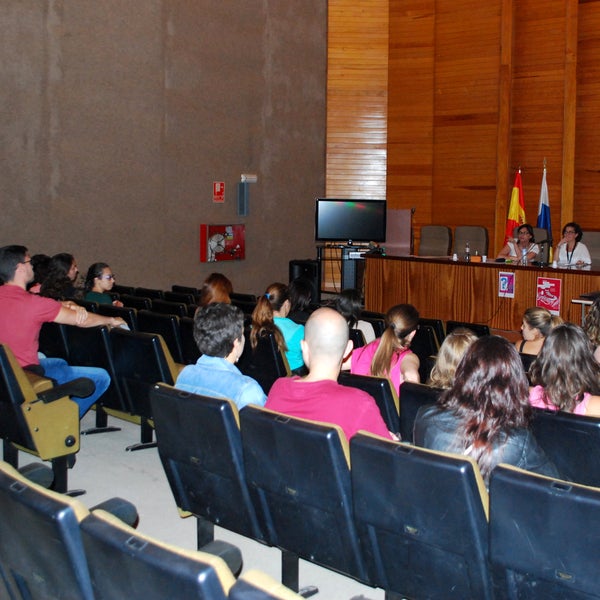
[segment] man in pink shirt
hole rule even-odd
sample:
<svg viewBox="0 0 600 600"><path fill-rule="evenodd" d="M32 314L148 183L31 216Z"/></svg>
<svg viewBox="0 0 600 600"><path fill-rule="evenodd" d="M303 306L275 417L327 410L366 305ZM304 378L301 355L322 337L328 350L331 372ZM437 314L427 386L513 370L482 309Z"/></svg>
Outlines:
<svg viewBox="0 0 600 600"><path fill-rule="evenodd" d="M80 377L85 377L92 380L95 386L95 392L85 398L73 398L79 405L80 418L88 410L110 385L110 377L104 369L92 367L70 366L64 360L57 358L38 358L38 344L40 329L44 322L54 322L82 327L91 327L99 325L119 326L125 323L122 319L103 316L89 313L83 308L72 302L61 302L26 292L27 284L33 280L33 271L29 254L24 246L13 245L0 248L0 280L4 283L0 287L0 343L9 347L22 367L31 369L61 384Z"/></svg>
<svg viewBox="0 0 600 600"><path fill-rule="evenodd" d="M330 308L321 308L312 313L305 326L305 338L301 343L303 359L309 370L309 374L304 377L281 378L276 381L270 390L265 407L291 416L335 424L340 426L349 440L359 429L392 439L374 399L364 391L338 384L337 380L343 358L352 350L352 343L349 339L348 325L342 315Z"/></svg>

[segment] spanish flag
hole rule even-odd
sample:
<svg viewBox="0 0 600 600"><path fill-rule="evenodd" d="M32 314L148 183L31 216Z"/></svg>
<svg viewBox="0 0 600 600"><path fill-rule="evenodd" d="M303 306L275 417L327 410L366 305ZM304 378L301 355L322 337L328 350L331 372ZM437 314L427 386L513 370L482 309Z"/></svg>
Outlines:
<svg viewBox="0 0 600 600"><path fill-rule="evenodd" d="M512 191L506 226L504 244L506 244L509 240L514 238L514 229L522 224L526 223L526 219L524 205L524 199L521 176L521 172L520 168L516 175Z"/></svg>

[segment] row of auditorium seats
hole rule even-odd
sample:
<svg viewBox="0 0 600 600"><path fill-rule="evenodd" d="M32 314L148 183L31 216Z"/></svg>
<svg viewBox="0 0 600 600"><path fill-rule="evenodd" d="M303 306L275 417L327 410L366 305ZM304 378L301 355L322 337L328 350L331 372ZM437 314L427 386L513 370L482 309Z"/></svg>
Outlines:
<svg viewBox="0 0 600 600"><path fill-rule="evenodd" d="M238 600L242 599L265 600L278 598L291 600L300 597L263 573L251 570L237 580L222 558L212 551L220 549L213 544L202 551L190 551L161 542L130 527L103 510L90 511L78 501L34 484L6 463L0 463L0 596L13 600L56 599L77 600L140 598L147 600L159 599ZM238 549L230 548L238 553L237 563L241 562Z"/></svg>
<svg viewBox="0 0 600 600"><path fill-rule="evenodd" d="M600 575L593 564L597 553L596 531L590 525L600 517L600 490L539 476L506 466L498 467L492 474L489 498L476 464L467 457L431 451L385 440L368 434L356 434L348 444L337 426L296 419L251 405L238 412L232 402L194 395L160 384L151 393L160 457L178 508L197 517L199 545L212 540L214 524L282 550L282 582L296 591L298 587L298 561L300 557L386 591L386 598L475 598L599 598Z"/></svg>

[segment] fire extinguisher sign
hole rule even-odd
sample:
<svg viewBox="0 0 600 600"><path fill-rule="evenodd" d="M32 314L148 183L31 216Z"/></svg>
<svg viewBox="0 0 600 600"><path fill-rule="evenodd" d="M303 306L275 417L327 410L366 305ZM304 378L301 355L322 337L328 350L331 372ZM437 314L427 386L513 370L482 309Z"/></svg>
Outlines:
<svg viewBox="0 0 600 600"><path fill-rule="evenodd" d="M213 203L224 203L225 195L225 182L213 182Z"/></svg>

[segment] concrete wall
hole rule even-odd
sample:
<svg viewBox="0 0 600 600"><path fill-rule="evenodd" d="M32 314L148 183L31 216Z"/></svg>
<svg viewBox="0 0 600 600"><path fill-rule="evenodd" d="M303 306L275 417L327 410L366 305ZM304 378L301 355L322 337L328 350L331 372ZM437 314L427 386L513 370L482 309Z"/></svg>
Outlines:
<svg viewBox="0 0 600 600"><path fill-rule="evenodd" d="M313 225L314 197L325 193L325 157L327 7L325 0L286 2L263 0L4 0L0 5L0 40L2 55L0 70L0 244L23 243L34 253L72 252L83 273L92 261L109 261L120 283L163 288L173 283L197 285L212 271L219 270L231 278L236 290L259 292L271 281L287 279L289 259L314 257ZM246 223L246 260L234 262L199 263L199 223ZM250 185L250 216L236 216L237 185L241 173L258 173L258 183ZM226 182L225 204L212 203L212 181Z"/></svg>

